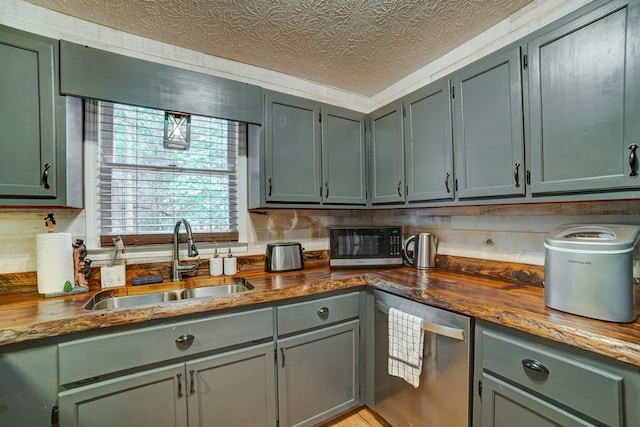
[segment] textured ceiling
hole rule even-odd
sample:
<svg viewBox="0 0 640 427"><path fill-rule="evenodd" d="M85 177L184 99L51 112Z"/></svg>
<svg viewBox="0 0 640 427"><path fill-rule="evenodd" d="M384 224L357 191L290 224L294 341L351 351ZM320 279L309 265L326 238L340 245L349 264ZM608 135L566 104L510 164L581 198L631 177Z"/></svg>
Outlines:
<svg viewBox="0 0 640 427"><path fill-rule="evenodd" d="M31 3L71 16L136 35L238 62L252 65L366 96L371 96L426 65L514 13L533 0L147 0L26 0Z"/></svg>

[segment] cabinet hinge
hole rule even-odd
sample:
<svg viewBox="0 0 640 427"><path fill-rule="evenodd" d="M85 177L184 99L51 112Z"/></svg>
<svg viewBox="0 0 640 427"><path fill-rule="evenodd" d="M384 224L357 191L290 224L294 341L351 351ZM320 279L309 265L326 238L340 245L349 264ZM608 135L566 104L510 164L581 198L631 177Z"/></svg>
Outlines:
<svg viewBox="0 0 640 427"><path fill-rule="evenodd" d="M527 185L531 185L531 175L530 170L527 170L526 173L526 183Z"/></svg>
<svg viewBox="0 0 640 427"><path fill-rule="evenodd" d="M52 427L57 427L59 424L59 414L58 407L59 406L55 405L52 407L51 416L51 423Z"/></svg>
<svg viewBox="0 0 640 427"><path fill-rule="evenodd" d="M526 55L523 55L522 62L523 69L527 69L528 67L528 55L524 54Z"/></svg>
<svg viewBox="0 0 640 427"><path fill-rule="evenodd" d="M482 397L482 387L483 385L481 380L479 380L478 383L478 392L480 397Z"/></svg>
<svg viewBox="0 0 640 427"><path fill-rule="evenodd" d="M458 192L458 181L456 177L455 182L455 191Z"/></svg>
<svg viewBox="0 0 640 427"><path fill-rule="evenodd" d="M455 86L451 86L451 97L452 99L455 98Z"/></svg>

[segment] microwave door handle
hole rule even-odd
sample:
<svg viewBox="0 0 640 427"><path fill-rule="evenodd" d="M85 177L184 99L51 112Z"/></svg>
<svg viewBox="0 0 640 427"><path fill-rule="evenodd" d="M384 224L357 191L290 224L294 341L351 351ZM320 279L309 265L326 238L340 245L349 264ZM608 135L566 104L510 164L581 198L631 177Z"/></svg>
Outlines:
<svg viewBox="0 0 640 427"><path fill-rule="evenodd" d="M423 331L425 331L462 341L466 340L464 330L443 325L442 325L422 319L422 327ZM384 313L388 315L389 311L389 307L379 302L375 302L375 307Z"/></svg>

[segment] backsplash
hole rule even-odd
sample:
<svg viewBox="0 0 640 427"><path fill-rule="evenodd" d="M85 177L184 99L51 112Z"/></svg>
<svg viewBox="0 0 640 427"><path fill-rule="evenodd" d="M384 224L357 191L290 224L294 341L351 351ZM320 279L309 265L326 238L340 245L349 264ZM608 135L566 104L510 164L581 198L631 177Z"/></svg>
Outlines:
<svg viewBox="0 0 640 427"><path fill-rule="evenodd" d="M302 242L305 249L328 249L328 226L339 225L403 225L405 237L420 232L429 232L438 236L438 253L453 256L511 262L544 266L544 240L549 231L560 224L579 223L615 223L640 224L640 200L621 200L617 201L475 206L461 207L423 208L325 211L321 210L265 210L249 213L250 222L253 226L253 246L261 246L280 237L284 240L293 240Z"/></svg>
<svg viewBox="0 0 640 427"><path fill-rule="evenodd" d="M455 207L358 210L282 209L259 210L247 214L247 251L240 255L263 255L266 244L275 241L299 241L307 251L328 249L328 227L336 225L404 225L405 237L418 232L430 232L438 237L438 253L453 256L540 265L544 264L543 241L548 232L558 225L570 223L617 223L640 224L640 200L622 200L620 201L502 205ZM62 209L2 209L0 213L0 273L36 271L35 248L35 235L46 231L44 217L53 210L57 220L56 231L70 233L74 238L83 238L85 230L84 210Z"/></svg>

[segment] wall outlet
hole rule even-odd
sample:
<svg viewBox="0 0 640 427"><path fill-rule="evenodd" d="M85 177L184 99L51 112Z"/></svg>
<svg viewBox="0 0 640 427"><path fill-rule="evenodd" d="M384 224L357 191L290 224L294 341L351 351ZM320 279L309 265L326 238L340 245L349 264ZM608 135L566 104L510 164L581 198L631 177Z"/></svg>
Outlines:
<svg viewBox="0 0 640 427"><path fill-rule="evenodd" d="M276 241L280 241L284 240L284 231L282 227L275 227L274 232L275 236L274 237Z"/></svg>
<svg viewBox="0 0 640 427"><path fill-rule="evenodd" d="M318 227L315 225L311 225L310 228L310 238L313 240L315 240L319 238L319 236Z"/></svg>

